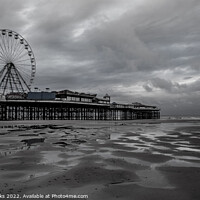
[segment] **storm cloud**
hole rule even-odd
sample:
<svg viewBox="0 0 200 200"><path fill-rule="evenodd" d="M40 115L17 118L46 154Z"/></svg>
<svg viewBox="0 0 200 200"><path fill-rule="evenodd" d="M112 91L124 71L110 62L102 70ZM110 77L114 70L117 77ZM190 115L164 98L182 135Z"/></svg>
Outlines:
<svg viewBox="0 0 200 200"><path fill-rule="evenodd" d="M36 59L37 67L35 80L32 88L37 87L43 90L47 87L53 90L66 89L85 92L96 93L100 96L107 93L111 95L111 100L123 103L130 103L138 101L142 103L156 105L161 108L162 114L193 115L200 115L200 105L199 101L200 93L200 28L199 24L200 14L200 4L199 0L87 0L0 0L0 19L1 29L10 29L19 33L25 37L33 49Z"/></svg>

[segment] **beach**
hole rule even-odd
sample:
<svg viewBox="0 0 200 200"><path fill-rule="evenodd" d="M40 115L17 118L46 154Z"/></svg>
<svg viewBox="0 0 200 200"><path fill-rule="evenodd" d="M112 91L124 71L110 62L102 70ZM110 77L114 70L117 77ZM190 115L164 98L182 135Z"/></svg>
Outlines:
<svg viewBox="0 0 200 200"><path fill-rule="evenodd" d="M83 199L100 200L105 199L112 200L116 199L125 200L200 200L200 194L199 188L200 182L200 119L169 119L151 120L109 121L36 121L12 121L0 122L0 192L1 198L44 199Z"/></svg>

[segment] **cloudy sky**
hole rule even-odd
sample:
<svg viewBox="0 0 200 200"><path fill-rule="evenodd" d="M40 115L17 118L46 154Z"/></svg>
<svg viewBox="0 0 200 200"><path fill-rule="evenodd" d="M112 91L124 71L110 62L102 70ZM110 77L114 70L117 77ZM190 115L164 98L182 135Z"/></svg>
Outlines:
<svg viewBox="0 0 200 200"><path fill-rule="evenodd" d="M37 65L36 75L33 87L38 87L42 90L48 87L52 90L67 89L84 92L97 93L99 97L107 93L111 95L112 101L124 103L141 102L145 104L158 105L162 110L162 115L175 114L196 115L200 114L200 20L200 0L0 0L0 29L11 29L21 34L30 44L35 54Z"/></svg>

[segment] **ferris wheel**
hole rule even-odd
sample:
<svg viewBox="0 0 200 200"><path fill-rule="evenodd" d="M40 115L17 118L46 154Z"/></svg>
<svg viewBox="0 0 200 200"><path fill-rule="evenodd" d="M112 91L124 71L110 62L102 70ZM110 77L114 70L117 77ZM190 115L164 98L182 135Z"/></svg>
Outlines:
<svg viewBox="0 0 200 200"><path fill-rule="evenodd" d="M21 35L11 30L5 29L0 29L0 94L3 95L10 93L19 93L23 94L29 91L30 91L30 87L33 82L35 76L36 68L36 64L34 55L30 45L28 43Z"/></svg>

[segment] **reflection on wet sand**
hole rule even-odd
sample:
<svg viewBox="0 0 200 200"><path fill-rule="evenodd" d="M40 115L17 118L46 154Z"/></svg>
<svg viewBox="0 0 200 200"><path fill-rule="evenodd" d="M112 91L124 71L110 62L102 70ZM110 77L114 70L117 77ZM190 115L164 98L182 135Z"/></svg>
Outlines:
<svg viewBox="0 0 200 200"><path fill-rule="evenodd" d="M199 149L200 141L200 126L199 121L184 121L184 123L175 123L173 121L165 123L149 121L140 123L134 121L122 122L72 122L66 121L35 125L36 124L25 124L9 127L5 125L1 125L0 134L1 139L0 144L0 179L1 177L0 190L0 194L12 193L27 194L38 193L42 194L59 193L81 193L88 194L90 199L100 199L104 198L111 199L130 199L134 196L136 200L144 199L144 194L148 195L148 199L177 199L177 196L182 197L178 199L197 199L200 195L198 188L200 181L200 153Z"/></svg>

